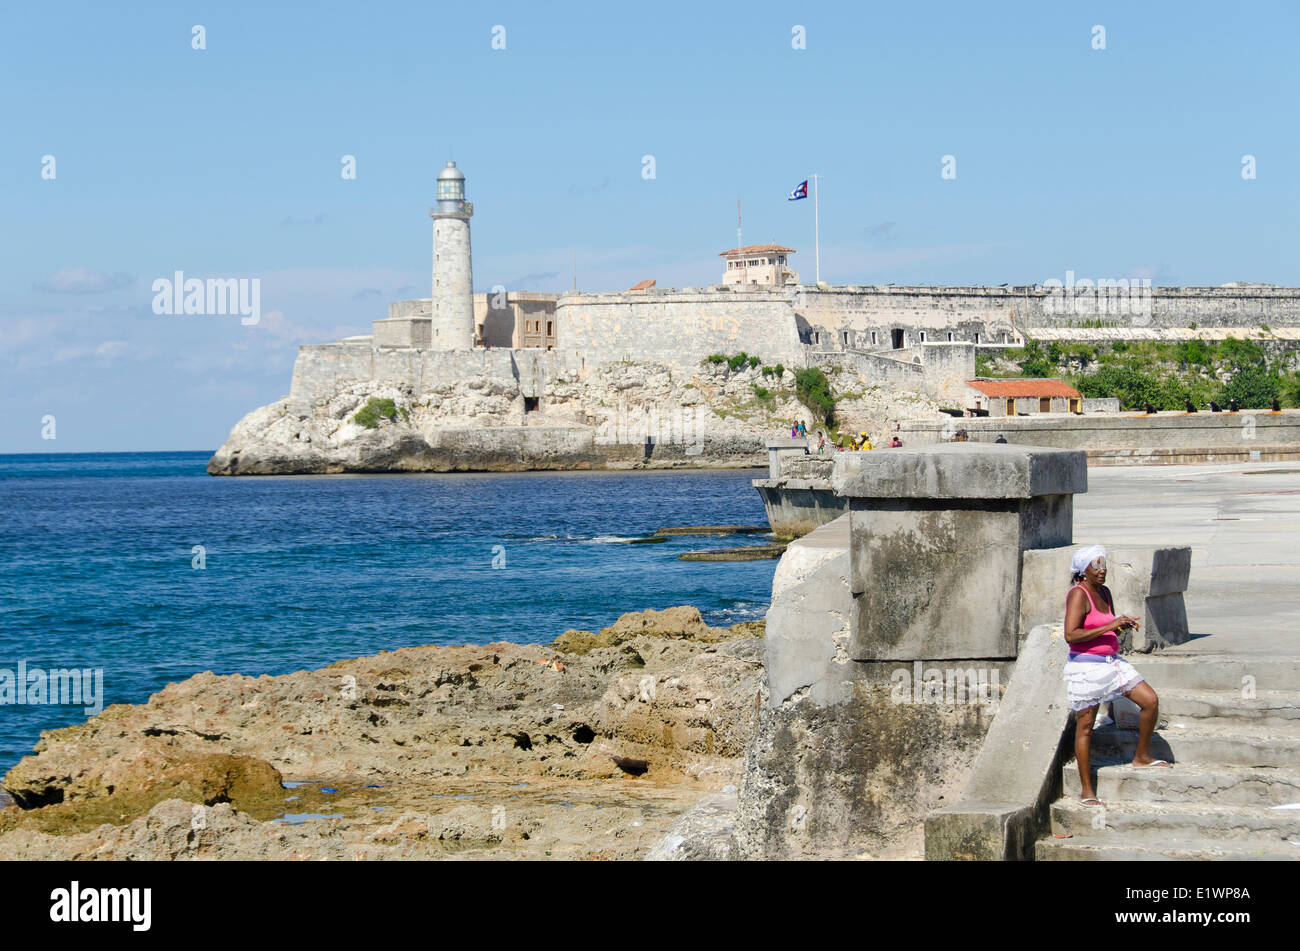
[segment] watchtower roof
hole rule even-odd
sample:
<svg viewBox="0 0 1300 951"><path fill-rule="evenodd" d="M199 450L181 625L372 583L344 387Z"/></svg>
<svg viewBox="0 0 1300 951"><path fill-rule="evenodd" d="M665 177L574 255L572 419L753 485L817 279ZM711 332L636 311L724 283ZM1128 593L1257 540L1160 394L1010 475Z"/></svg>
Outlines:
<svg viewBox="0 0 1300 951"><path fill-rule="evenodd" d="M770 244L754 245L735 248L718 253L721 256L729 256L746 255L764 253L796 253L796 249L790 248L775 244L769 243Z"/></svg>

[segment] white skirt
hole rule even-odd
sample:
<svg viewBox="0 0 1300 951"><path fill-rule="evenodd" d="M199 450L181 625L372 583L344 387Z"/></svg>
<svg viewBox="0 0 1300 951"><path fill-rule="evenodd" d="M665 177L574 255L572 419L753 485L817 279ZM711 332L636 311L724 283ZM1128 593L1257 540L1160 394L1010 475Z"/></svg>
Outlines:
<svg viewBox="0 0 1300 951"><path fill-rule="evenodd" d="M1071 711L1078 712L1121 697L1144 679L1131 664L1114 655L1084 655L1088 660L1069 660L1065 666L1064 674Z"/></svg>

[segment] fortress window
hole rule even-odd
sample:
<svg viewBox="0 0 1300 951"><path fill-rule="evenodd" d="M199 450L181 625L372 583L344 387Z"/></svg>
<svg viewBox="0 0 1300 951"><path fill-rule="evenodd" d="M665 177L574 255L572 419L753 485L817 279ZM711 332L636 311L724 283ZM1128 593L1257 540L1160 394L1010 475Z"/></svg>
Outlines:
<svg viewBox="0 0 1300 951"><path fill-rule="evenodd" d="M981 336L979 332L974 333L974 343L978 346L981 342Z"/></svg>
<svg viewBox="0 0 1300 951"><path fill-rule="evenodd" d="M547 321L547 328L546 330L547 336L553 336L553 321Z"/></svg>
<svg viewBox="0 0 1300 951"><path fill-rule="evenodd" d="M891 333L892 340L891 341L893 349L902 349L904 346L904 332L900 329L894 329Z"/></svg>
<svg viewBox="0 0 1300 951"><path fill-rule="evenodd" d="M923 343L927 341L927 333L922 330L919 334L919 340Z"/></svg>
<svg viewBox="0 0 1300 951"><path fill-rule="evenodd" d="M954 334L950 331L951 332L947 332L947 342L953 342L954 338Z"/></svg>
<svg viewBox="0 0 1300 951"><path fill-rule="evenodd" d="M876 331L871 331L870 337L872 346L878 345L878 335Z"/></svg>
<svg viewBox="0 0 1300 951"><path fill-rule="evenodd" d="M537 411L539 407L539 397L524 397L524 409L525 413Z"/></svg>

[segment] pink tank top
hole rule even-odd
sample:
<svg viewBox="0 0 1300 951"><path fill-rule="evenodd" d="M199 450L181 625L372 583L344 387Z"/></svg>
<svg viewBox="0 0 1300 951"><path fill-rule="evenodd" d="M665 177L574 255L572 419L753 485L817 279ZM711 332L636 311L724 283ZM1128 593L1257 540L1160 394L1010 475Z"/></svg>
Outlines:
<svg viewBox="0 0 1300 951"><path fill-rule="evenodd" d="M1084 641L1075 642L1068 645L1069 654L1079 654L1114 655L1118 653L1119 639L1113 630ZM1098 610L1086 587L1081 584L1076 584L1071 589L1075 587L1083 589L1091 608L1084 618L1081 627L1087 629L1102 627L1114 621L1116 616L1112 613Z"/></svg>

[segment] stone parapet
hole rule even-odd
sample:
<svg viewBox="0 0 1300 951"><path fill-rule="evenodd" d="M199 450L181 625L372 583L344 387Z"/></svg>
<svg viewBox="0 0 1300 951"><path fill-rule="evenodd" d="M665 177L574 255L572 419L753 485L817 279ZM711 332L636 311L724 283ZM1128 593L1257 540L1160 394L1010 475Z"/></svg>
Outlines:
<svg viewBox="0 0 1300 951"><path fill-rule="evenodd" d="M1169 412L1149 414L1131 412L1090 415L1038 414L1025 417L909 420L901 423L898 432L905 444L918 446L947 442L956 428L964 429L972 442L991 442L1002 434L1009 442L1087 451L1090 457L1110 457L1115 462L1159 462L1162 456L1188 456L1205 461L1218 453L1217 461L1249 461L1253 452L1269 452L1273 458L1287 458L1276 453L1300 452L1300 410L1244 410L1236 413L1203 411L1192 414ZM1175 457L1168 461L1186 461Z"/></svg>
<svg viewBox="0 0 1300 951"><path fill-rule="evenodd" d="M843 454L836 461L831 486L850 501L851 587L855 600L850 658L863 661L955 659L960 658L1007 659L1016 657L1022 554L1026 549L1064 546L1072 541L1072 496L1087 489L1084 453L1022 446L957 443L926 447Z"/></svg>
<svg viewBox="0 0 1300 951"><path fill-rule="evenodd" d="M1048 826L1048 808L1058 792L1060 768L1067 751L1066 729L1070 714L1064 677L1067 649L1060 623L1036 626L1025 640L1013 674L959 800L929 814L924 821L926 860L1032 860L1035 840Z"/></svg>
<svg viewBox="0 0 1300 951"><path fill-rule="evenodd" d="M1083 453L1031 445L981 444L967 442L912 446L882 451L837 453L831 482L836 492L854 499L1002 499L1009 500L1084 492L1087 488L1086 460Z"/></svg>

